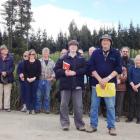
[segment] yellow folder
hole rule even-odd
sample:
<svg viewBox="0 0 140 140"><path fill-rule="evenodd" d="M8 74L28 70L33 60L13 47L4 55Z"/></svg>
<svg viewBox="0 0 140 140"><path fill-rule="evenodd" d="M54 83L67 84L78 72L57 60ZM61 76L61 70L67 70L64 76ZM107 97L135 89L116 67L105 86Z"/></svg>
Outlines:
<svg viewBox="0 0 140 140"><path fill-rule="evenodd" d="M96 90L98 98L99 97L112 97L116 95L116 91L115 84L113 83L107 83L104 89L103 90L99 84L96 85Z"/></svg>

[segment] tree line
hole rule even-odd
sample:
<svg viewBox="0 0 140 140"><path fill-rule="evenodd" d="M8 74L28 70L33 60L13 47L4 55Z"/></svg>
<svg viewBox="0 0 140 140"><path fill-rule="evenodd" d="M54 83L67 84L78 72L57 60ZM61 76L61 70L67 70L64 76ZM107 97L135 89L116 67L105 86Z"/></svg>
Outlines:
<svg viewBox="0 0 140 140"><path fill-rule="evenodd" d="M6 0L6 1L3 5L2 3L3 8L4 9L0 11L3 18L3 20L0 24L4 24L6 28L7 29L3 32L0 31L0 45L2 44L6 44L10 50L14 53L19 54L21 54L26 50L34 48L38 53L41 53L42 48L47 47L51 50L52 53L59 51L63 48L67 48L67 44L70 39L76 39L79 43L81 48L85 51L87 51L89 47L94 46L98 46L99 44L99 39L101 35L107 33L111 35L113 39L113 47L120 49L123 46L127 46L131 48L129 49L133 49L138 50L140 47L140 29L139 25L134 26L133 22L131 21L129 26L128 28L122 27L124 26L120 23L118 24L118 28L116 29L113 27L109 28L107 27L101 28L98 30L94 29L93 31L90 30L87 25L83 25L80 30L73 19L69 25L69 29L68 27L69 34L59 32L56 39L55 40L52 36L48 36L47 31L45 30L41 30L39 29L35 34L34 32L29 34L29 32L31 29L31 22L35 22L33 18L33 13L31 10L31 0Z"/></svg>

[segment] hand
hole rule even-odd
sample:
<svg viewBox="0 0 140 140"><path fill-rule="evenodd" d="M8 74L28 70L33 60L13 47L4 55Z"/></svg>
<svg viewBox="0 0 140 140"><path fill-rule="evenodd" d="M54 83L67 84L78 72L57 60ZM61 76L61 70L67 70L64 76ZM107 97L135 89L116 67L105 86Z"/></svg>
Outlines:
<svg viewBox="0 0 140 140"><path fill-rule="evenodd" d="M24 81L24 74L22 72L19 76L22 81Z"/></svg>
<svg viewBox="0 0 140 140"><path fill-rule="evenodd" d="M135 86L138 88L140 87L140 83Z"/></svg>
<svg viewBox="0 0 140 140"><path fill-rule="evenodd" d="M2 74L4 77L8 74L6 72L2 72Z"/></svg>
<svg viewBox="0 0 140 140"><path fill-rule="evenodd" d="M27 80L30 84L30 78L27 78Z"/></svg>
<svg viewBox="0 0 140 140"><path fill-rule="evenodd" d="M75 71L67 70L65 72L66 77L67 76L75 76L76 74L76 72Z"/></svg>
<svg viewBox="0 0 140 140"><path fill-rule="evenodd" d="M135 92L138 92L138 86L137 85L133 85L132 88Z"/></svg>
<svg viewBox="0 0 140 140"><path fill-rule="evenodd" d="M36 77L32 77L34 78L30 78L31 83L32 82L36 80Z"/></svg>

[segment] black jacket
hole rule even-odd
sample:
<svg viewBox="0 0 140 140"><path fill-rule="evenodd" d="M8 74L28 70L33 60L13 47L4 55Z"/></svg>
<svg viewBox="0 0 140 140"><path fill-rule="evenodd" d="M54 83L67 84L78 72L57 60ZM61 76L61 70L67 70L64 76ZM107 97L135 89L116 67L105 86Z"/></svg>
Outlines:
<svg viewBox="0 0 140 140"><path fill-rule="evenodd" d="M59 86L60 90L73 90L77 88L75 87L79 87L84 88L84 75L86 72L86 61L83 57L78 54L73 58L67 54L63 57L59 59L58 60L56 64L54 69L56 76L57 79L60 80L60 84ZM65 62L69 64L70 64L70 70L72 70L76 72L76 76L71 76L67 77L65 74L65 70L63 68L63 62Z"/></svg>

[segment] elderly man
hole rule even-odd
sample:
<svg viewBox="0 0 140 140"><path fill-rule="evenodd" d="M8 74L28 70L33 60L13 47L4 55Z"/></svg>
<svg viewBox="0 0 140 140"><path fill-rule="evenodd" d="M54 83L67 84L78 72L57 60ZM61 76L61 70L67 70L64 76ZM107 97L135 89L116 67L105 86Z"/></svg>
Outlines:
<svg viewBox="0 0 140 140"><path fill-rule="evenodd" d="M91 86L92 84L92 92L91 103L90 126L87 130L87 132L93 132L97 131L98 121L98 111L100 103L101 97L97 96L96 87L96 86L98 83L103 90L108 82L115 83L116 83L116 78L117 74L121 74L122 71L121 66L121 60L120 53L111 47L112 43L112 39L110 35L106 34L100 38L100 48L94 51L88 63L88 70L92 77ZM115 96L111 96L113 97L104 97L105 105L106 103L107 115L107 127L109 130L109 134L114 136L116 135L115 126Z"/></svg>
<svg viewBox="0 0 140 140"><path fill-rule="evenodd" d="M60 115L60 119L61 125L63 130L69 130L70 123L68 113L69 113L68 109L68 105L71 97L72 97L74 113L74 119L76 127L78 130L83 131L85 130L85 125L82 119L83 110L82 97L82 90L84 86L84 75L86 71L86 62L84 58L78 53L77 52L79 44L76 40L71 40L70 42L69 40L68 47L69 50L68 54L58 60L54 68L57 79L60 80L60 85L59 87L61 92L61 96Z"/></svg>
<svg viewBox="0 0 140 140"><path fill-rule="evenodd" d="M40 113L40 112L42 109L44 113L49 114L50 112L50 94L51 86L51 82L54 78L55 77L55 73L54 73L53 69L55 65L54 61L49 58L50 50L48 48L44 48L42 51L42 58L40 59L41 65L41 76L40 76L38 88L37 93L36 111L36 113Z"/></svg>

